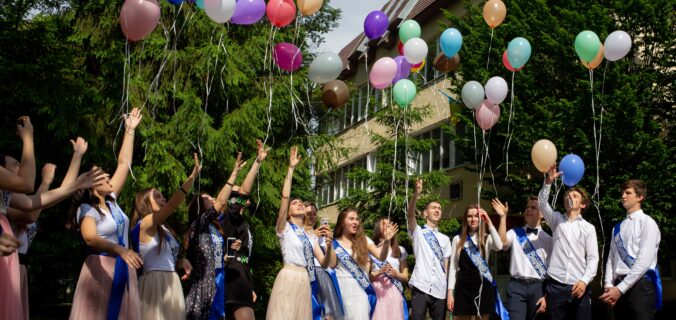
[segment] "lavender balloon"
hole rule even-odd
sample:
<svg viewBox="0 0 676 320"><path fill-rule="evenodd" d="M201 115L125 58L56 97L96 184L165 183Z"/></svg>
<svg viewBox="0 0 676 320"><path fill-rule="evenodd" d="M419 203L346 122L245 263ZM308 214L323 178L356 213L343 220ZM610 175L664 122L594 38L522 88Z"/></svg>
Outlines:
<svg viewBox="0 0 676 320"><path fill-rule="evenodd" d="M266 4L264 0L238 0L235 9L234 13L230 20L233 24L242 25L249 25L254 24L261 20L265 14L266 10Z"/></svg>
<svg viewBox="0 0 676 320"><path fill-rule="evenodd" d="M410 73L411 68L411 64L405 59L405 57L400 55L394 58L395 61L397 66L397 72L394 79L393 79L392 83L395 83L402 79L404 79L408 77Z"/></svg>
<svg viewBox="0 0 676 320"><path fill-rule="evenodd" d="M364 32L367 37L371 40L379 38L384 34L388 27L389 23L387 15L383 11L376 10L369 13L365 19L364 24Z"/></svg>

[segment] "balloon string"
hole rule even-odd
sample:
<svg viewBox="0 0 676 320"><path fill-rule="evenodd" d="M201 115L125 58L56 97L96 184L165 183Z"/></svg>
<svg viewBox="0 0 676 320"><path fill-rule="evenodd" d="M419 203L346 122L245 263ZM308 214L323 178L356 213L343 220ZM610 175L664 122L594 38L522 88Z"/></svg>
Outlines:
<svg viewBox="0 0 676 320"><path fill-rule="evenodd" d="M407 107L404 110L404 133L405 151L404 162L406 179L405 180L405 188L404 208L407 208L407 199L409 199L408 189L409 185L410 174L409 159L409 139L410 129L408 119L406 118L407 112ZM404 211L404 216L406 213Z"/></svg>
<svg viewBox="0 0 676 320"><path fill-rule="evenodd" d="M491 35L490 39L488 52L487 57L487 63L486 70L488 73L489 68L490 58L490 52L492 48L492 44L494 33L494 29L491 28Z"/></svg>
<svg viewBox="0 0 676 320"><path fill-rule="evenodd" d="M368 66L368 47L365 53L365 69L367 78L366 81L367 92L366 93L367 98L366 102L365 119L364 124L366 133L365 138L370 140L369 132L368 119L368 115L370 100L370 82L368 78L369 73Z"/></svg>
<svg viewBox="0 0 676 320"><path fill-rule="evenodd" d="M508 121L507 140L505 146L504 144L503 152L505 152L506 173L505 177L505 181L509 181L509 148L511 144L511 141L515 127L511 127L511 123L513 116L514 89L514 85L515 71L512 71L511 86L510 98L511 97L510 103L510 107Z"/></svg>
<svg viewBox="0 0 676 320"><path fill-rule="evenodd" d="M596 178L594 193L592 196L592 202L597 212L602 238L603 240L601 257L602 259L605 251L605 232L602 218L600 212L600 170L599 166L602 135L603 109L601 104L600 108L599 124L598 135L596 128L596 109L594 105L593 76L593 70L589 69L590 83L591 103L593 114L593 125L595 144ZM600 282L603 286L604 271L602 267L601 274L601 278ZM605 69L604 72L602 84L605 85ZM606 63L606 71L607 69L607 61Z"/></svg>
<svg viewBox="0 0 676 320"><path fill-rule="evenodd" d="M398 118L395 125L395 128L394 139L395 137L393 163L391 181L391 191L388 212L388 217L390 217L392 209L393 202L395 198L396 194L396 165L397 159L398 137L398 131L401 120L401 118ZM391 104L391 108L394 109L394 104ZM396 117L396 115L393 111L393 116Z"/></svg>

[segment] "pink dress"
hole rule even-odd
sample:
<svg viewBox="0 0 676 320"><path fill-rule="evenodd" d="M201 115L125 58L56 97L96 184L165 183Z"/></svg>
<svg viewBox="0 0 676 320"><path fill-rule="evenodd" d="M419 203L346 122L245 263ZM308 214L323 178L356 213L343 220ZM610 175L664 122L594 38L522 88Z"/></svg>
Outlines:
<svg viewBox="0 0 676 320"><path fill-rule="evenodd" d="M374 313L372 319L403 320L404 318L404 299L402 294L399 290L390 280L387 276L383 274L378 277L372 284L377 296L377 300ZM393 257L391 252L386 261L394 268L400 271L400 261L405 260L407 256L406 250L400 246L401 256L398 258ZM375 263L372 263L372 268L375 272L379 269ZM403 283L404 289L407 284ZM372 261L376 257L371 257Z"/></svg>
<svg viewBox="0 0 676 320"><path fill-rule="evenodd" d="M18 253L16 251L9 256L0 257L0 319L24 319L21 299L20 280L20 273ZM0 225L5 233L14 236L11 226L6 216L7 208L8 207L11 193L2 190L2 198L0 201Z"/></svg>

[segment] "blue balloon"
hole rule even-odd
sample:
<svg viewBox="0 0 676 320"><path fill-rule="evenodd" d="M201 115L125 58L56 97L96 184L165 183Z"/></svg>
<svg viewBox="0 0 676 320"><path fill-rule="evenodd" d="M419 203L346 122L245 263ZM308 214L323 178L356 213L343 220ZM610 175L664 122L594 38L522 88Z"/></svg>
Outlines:
<svg viewBox="0 0 676 320"><path fill-rule="evenodd" d="M528 40L522 37L517 37L512 40L508 45L507 51L507 55L509 62L513 68L518 69L524 66L529 59L531 55L532 48Z"/></svg>
<svg viewBox="0 0 676 320"><path fill-rule="evenodd" d="M568 154L560 161L559 166L559 171L562 172L562 177L563 183L567 186L572 187L576 185L582 178L584 174L585 168L584 162L578 155L572 154Z"/></svg>
<svg viewBox="0 0 676 320"><path fill-rule="evenodd" d="M453 28L448 28L441 34L440 38L440 42L441 48L444 53L446 57L450 58L456 55L459 51L462 45L462 35L457 29Z"/></svg>
<svg viewBox="0 0 676 320"><path fill-rule="evenodd" d="M179 5L184 1L182 0L167 0L167 2L173 5Z"/></svg>

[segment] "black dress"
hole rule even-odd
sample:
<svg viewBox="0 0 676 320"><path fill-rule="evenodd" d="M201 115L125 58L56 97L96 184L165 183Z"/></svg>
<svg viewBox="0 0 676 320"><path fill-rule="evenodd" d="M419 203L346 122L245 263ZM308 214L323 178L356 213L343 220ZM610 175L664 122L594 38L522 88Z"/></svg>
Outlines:
<svg viewBox="0 0 676 320"><path fill-rule="evenodd" d="M239 212L234 212L226 211L222 218L222 227L226 237L233 237L242 241L240 250L235 253L235 258L230 258L225 266L226 284L226 309L229 313L233 312L240 307L253 307L253 282L249 263L251 234L248 224Z"/></svg>
<svg viewBox="0 0 676 320"><path fill-rule="evenodd" d="M482 277L479 271L473 263L469 255L464 248L462 248L459 259L459 269L456 275L456 281L454 291L454 297L455 303L453 315L477 315L477 307L475 303L475 299L479 294L481 284L483 283L481 290L480 313L482 315L488 314L492 319L498 315L495 312L495 290L491 282Z"/></svg>

